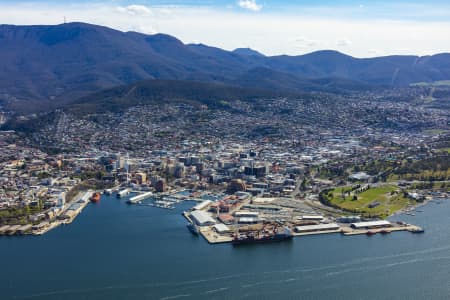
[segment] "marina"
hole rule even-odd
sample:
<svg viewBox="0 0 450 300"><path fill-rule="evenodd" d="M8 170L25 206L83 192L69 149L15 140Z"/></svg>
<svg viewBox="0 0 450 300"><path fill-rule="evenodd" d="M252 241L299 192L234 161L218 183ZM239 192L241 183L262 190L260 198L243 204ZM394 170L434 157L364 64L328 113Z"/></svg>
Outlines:
<svg viewBox="0 0 450 300"><path fill-rule="evenodd" d="M173 210L176 205L184 201L193 201L202 202L206 200L202 199L199 199L188 196L192 193L186 190L160 193L147 192L137 191L129 191L127 192L131 193L136 194L127 200L127 204L132 204L144 206L149 206L158 208L165 209ZM122 191L118 191L117 194L119 195ZM122 199L122 196L117 196Z"/></svg>

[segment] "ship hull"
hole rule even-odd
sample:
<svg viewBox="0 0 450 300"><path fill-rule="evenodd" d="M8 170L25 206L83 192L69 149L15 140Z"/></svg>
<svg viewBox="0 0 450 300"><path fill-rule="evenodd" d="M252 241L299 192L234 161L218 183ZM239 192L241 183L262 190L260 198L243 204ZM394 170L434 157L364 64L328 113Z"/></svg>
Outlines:
<svg viewBox="0 0 450 300"><path fill-rule="evenodd" d="M287 241L291 241L293 237L294 236L288 235L290 236L277 236L261 238L252 238L234 239L232 242L233 245L242 245L251 244L270 243L274 243Z"/></svg>
<svg viewBox="0 0 450 300"><path fill-rule="evenodd" d="M95 203L99 202L101 197L100 193L97 192L93 194L90 199L91 201L91 202Z"/></svg>
<svg viewBox="0 0 450 300"><path fill-rule="evenodd" d="M195 225L191 224L188 224L186 225L189 231L194 235L198 236L199 234L198 230L196 229Z"/></svg>

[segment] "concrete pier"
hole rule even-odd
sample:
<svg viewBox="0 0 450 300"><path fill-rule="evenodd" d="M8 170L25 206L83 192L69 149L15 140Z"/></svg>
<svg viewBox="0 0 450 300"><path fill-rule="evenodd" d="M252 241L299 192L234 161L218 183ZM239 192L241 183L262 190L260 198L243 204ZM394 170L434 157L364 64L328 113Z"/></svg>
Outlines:
<svg viewBox="0 0 450 300"><path fill-rule="evenodd" d="M329 234L333 234L340 233L346 236L358 235L377 234L389 234L393 232L404 231L415 232L413 231L422 230L421 227L409 224L404 225L387 227L372 229L356 230L349 227L342 226L338 229L334 230L314 231L308 232L293 232L293 237L299 237L312 235ZM231 233L229 234L220 234L215 231L213 226L204 226L200 228L199 233L203 236L208 243L213 244L227 243L232 242L233 238ZM189 220L187 214L183 215Z"/></svg>
<svg viewBox="0 0 450 300"><path fill-rule="evenodd" d="M136 196L130 198L127 202L127 203L131 204L135 204L140 202L141 201L149 198L154 196L155 195L151 192L145 192L147 193L140 194Z"/></svg>

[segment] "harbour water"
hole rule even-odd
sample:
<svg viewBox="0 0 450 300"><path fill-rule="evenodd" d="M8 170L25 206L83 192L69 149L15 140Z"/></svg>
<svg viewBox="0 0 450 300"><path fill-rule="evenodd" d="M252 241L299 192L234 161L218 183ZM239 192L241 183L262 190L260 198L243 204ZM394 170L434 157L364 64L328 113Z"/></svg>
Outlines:
<svg viewBox="0 0 450 300"><path fill-rule="evenodd" d="M371 236L343 236L336 234L299 237L286 243L234 247L229 244L209 245L202 238L191 235L185 226L186 222L180 213L196 203L181 203L173 211L147 206L126 205L125 200L111 196L103 196L99 204L91 204L69 225L59 227L42 236L0 237L1 270L0 275L0 299L208 299L448 299L450 292L450 200L434 201L421 208L415 216L396 215L393 220L409 221L426 229L426 234L413 234L405 232Z"/></svg>

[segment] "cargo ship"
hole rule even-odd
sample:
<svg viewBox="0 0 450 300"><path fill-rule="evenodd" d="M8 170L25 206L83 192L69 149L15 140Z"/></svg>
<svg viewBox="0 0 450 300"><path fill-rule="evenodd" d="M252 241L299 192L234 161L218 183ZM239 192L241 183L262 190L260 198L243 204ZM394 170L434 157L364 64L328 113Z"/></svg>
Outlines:
<svg viewBox="0 0 450 300"><path fill-rule="evenodd" d="M101 196L99 192L94 192L90 199L90 200L95 203L100 201Z"/></svg>
<svg viewBox="0 0 450 300"><path fill-rule="evenodd" d="M285 227L284 230L276 229L269 231L265 230L260 232L239 233L235 235L232 241L232 245L252 244L257 243L262 243L279 242L292 240L293 236L292 232L289 228Z"/></svg>

